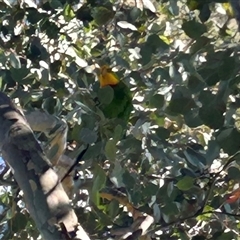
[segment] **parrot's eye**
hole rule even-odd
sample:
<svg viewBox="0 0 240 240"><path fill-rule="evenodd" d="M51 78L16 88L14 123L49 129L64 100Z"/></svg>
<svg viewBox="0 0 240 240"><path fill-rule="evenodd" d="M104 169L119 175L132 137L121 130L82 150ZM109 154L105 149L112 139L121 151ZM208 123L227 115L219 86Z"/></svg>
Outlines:
<svg viewBox="0 0 240 240"><path fill-rule="evenodd" d="M101 74L104 75L108 73L111 73L112 72L111 68L110 68L107 66L103 66L101 69Z"/></svg>
<svg viewBox="0 0 240 240"><path fill-rule="evenodd" d="M106 70L108 73L112 73L112 72L111 68L107 68Z"/></svg>

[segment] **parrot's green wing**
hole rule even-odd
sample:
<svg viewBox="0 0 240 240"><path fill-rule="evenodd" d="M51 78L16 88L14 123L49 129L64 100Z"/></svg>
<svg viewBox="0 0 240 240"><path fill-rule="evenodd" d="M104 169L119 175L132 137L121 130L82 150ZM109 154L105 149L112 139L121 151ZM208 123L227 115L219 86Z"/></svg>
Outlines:
<svg viewBox="0 0 240 240"><path fill-rule="evenodd" d="M131 112L133 108L132 103L132 98L130 90L125 84L125 83L121 81L118 85L112 86L112 87L114 91L114 95L113 99L111 103L107 105L101 106L101 108L106 118L112 119L117 118L123 120L124 122L128 122L130 115Z"/></svg>

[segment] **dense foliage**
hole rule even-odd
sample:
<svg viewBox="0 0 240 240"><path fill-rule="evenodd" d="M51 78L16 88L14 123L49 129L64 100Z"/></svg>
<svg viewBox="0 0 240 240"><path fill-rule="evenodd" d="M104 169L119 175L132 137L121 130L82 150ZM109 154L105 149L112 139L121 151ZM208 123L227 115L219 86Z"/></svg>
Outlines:
<svg viewBox="0 0 240 240"><path fill-rule="evenodd" d="M81 3L77 1L52 0L38 5L30 1L15 3L6 0L0 3L0 89L7 93L26 110L37 108L66 120L69 126L68 139L68 151L71 157L76 156L77 148L83 145L90 144L79 170L73 203L80 222L93 239L112 239L122 229L131 226L144 214L154 217L155 222L148 228L147 239L236 239L239 235L239 187L240 171L238 150L240 146L239 47L239 37L238 28L228 4L222 0L192 0L100 1L88 0ZM119 125L109 129L97 104L108 103L111 96L109 89L100 89L96 74L96 65L108 64L128 86L132 92L134 106L125 136L121 139ZM2 179L1 183L12 187L4 187L1 193L1 239L37 239L38 232L25 209L16 184Z"/></svg>

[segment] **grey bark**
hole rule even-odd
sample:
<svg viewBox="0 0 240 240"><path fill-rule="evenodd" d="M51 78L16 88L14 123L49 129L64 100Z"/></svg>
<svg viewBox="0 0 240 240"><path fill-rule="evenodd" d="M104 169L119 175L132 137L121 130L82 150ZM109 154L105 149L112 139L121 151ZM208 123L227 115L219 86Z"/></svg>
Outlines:
<svg viewBox="0 0 240 240"><path fill-rule="evenodd" d="M13 172L14 177L24 194L25 202L31 216L35 222L43 238L47 240L66 239L79 239L86 240L90 239L79 223L76 215L70 205L68 197L59 181L58 177L37 141L30 127L27 123L24 115L12 102L4 93L0 92L0 148L4 159L10 166Z"/></svg>

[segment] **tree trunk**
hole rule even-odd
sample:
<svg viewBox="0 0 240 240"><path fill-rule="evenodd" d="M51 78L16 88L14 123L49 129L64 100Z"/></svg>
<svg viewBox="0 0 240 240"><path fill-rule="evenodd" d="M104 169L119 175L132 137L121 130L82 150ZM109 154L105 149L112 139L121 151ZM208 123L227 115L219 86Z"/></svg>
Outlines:
<svg viewBox="0 0 240 240"><path fill-rule="evenodd" d="M66 239L79 239L86 240L90 239L80 225L76 215L70 205L68 196L63 189L58 177L35 137L30 127L26 121L24 114L18 109L4 93L0 92L0 147L3 159L9 164L12 169L14 177L24 194L25 202L31 216L35 222L43 238L47 240Z"/></svg>

